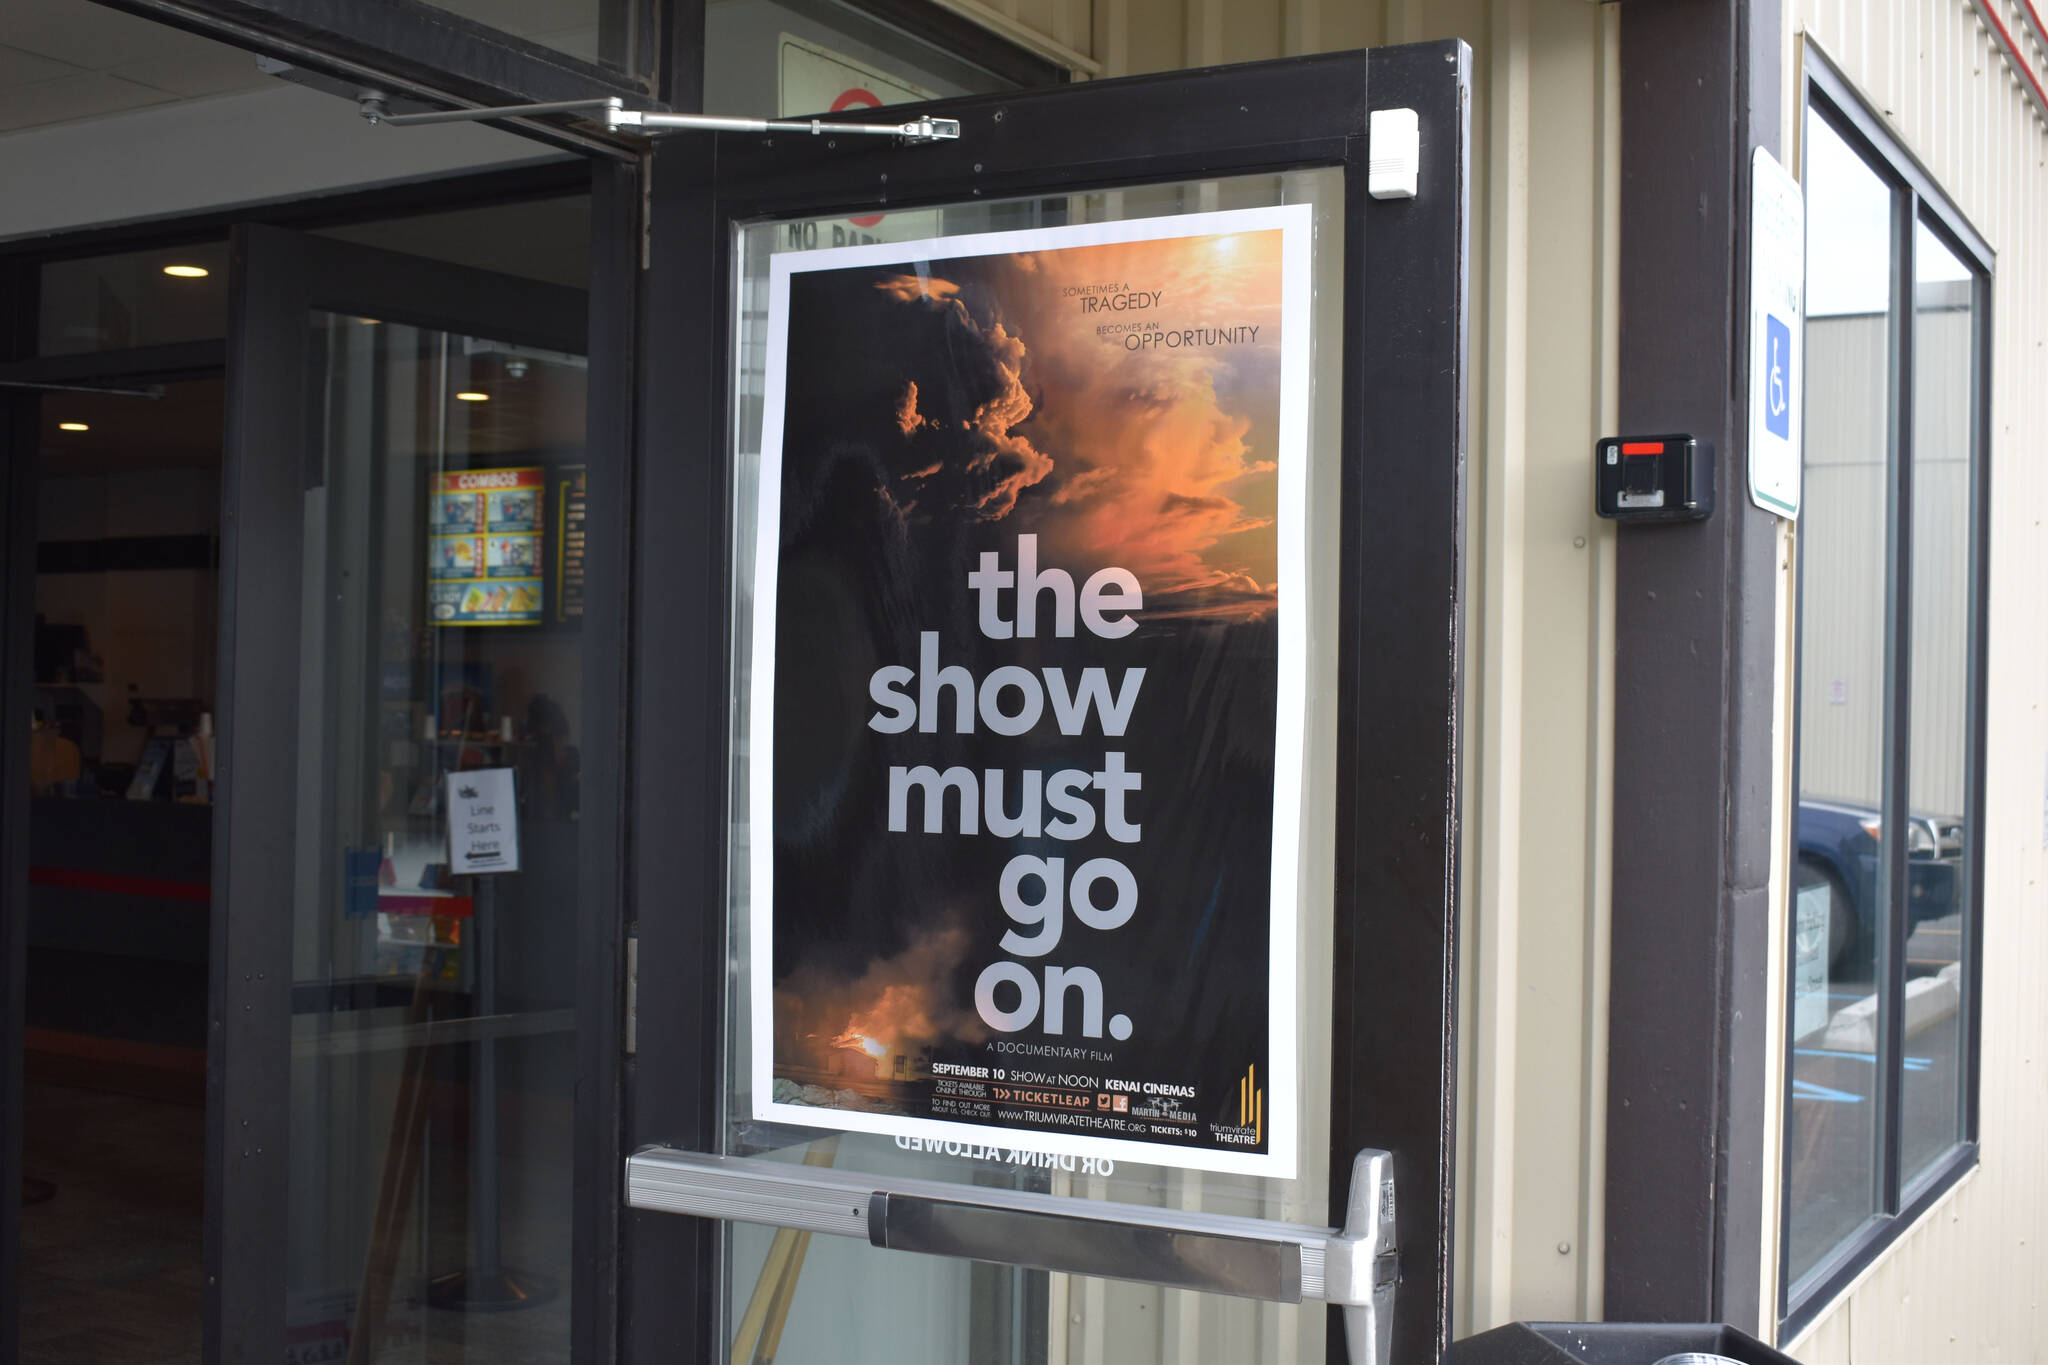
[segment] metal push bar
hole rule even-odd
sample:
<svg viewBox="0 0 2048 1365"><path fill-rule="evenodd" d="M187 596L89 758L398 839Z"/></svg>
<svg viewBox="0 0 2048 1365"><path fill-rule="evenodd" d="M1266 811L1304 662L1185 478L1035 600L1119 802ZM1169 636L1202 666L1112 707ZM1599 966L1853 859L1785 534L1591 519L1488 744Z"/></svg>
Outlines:
<svg viewBox="0 0 2048 1365"><path fill-rule="evenodd" d="M1352 1365L1389 1365L1392 1315L1398 1275L1392 1157L1384 1151L1363 1151L1353 1162L1345 1228L1337 1229L925 1180L897 1179L758 1158L726 1157L655 1147L632 1154L626 1161L627 1203L633 1208L739 1221L867 1240L880 1247L1287 1303L1320 1301L1343 1307L1348 1355Z"/></svg>

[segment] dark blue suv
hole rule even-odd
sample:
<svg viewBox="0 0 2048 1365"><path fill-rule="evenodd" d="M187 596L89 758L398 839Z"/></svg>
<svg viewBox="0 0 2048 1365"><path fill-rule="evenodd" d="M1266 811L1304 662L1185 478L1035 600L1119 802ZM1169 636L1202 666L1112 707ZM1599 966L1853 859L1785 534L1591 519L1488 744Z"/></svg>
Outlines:
<svg viewBox="0 0 2048 1365"><path fill-rule="evenodd" d="M1855 952L1867 951L1874 928L1881 814L1870 807L1806 799L1799 803L1797 831L1798 853L1797 886L1830 885L1832 904L1848 906L1850 914L1830 917L1828 961L1832 969ZM1963 850L1963 821L1958 817L1915 815L1907 824L1907 883L1908 927L1949 914L1956 908L1958 880Z"/></svg>

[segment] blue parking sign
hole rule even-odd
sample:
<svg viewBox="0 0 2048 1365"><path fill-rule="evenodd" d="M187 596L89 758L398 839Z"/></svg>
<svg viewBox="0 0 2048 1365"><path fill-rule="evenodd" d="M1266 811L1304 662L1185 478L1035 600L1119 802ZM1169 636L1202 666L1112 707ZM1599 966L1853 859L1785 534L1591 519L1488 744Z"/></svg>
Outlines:
<svg viewBox="0 0 2048 1365"><path fill-rule="evenodd" d="M1768 431L1779 438L1789 440L1790 426L1790 333L1787 324L1774 314L1766 314L1766 364L1765 423Z"/></svg>

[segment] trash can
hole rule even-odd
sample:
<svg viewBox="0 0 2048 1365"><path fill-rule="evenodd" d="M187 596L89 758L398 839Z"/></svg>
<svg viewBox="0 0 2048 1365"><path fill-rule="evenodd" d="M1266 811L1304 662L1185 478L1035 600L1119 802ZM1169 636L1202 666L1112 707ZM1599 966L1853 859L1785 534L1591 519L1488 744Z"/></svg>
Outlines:
<svg viewBox="0 0 2048 1365"><path fill-rule="evenodd" d="M1725 1324L1599 1323L1522 1323L1511 1324L1453 1343L1444 1365L1649 1365L1690 1352L1716 1356L1745 1365L1799 1365L1794 1359ZM1691 1360L1685 1365L1705 1365Z"/></svg>

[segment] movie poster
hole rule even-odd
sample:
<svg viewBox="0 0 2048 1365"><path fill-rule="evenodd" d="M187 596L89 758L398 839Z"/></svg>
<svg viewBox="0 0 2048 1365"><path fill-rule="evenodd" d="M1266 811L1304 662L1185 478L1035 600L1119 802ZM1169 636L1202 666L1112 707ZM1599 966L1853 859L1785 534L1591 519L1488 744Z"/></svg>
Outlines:
<svg viewBox="0 0 2048 1365"><path fill-rule="evenodd" d="M1296 1167L1296 901L1307 640L1303 609L1311 214L1295 205L780 254L772 257L752 647L749 779L753 1117L964 1145L961 1150L1058 1154L1291 1178Z"/></svg>

